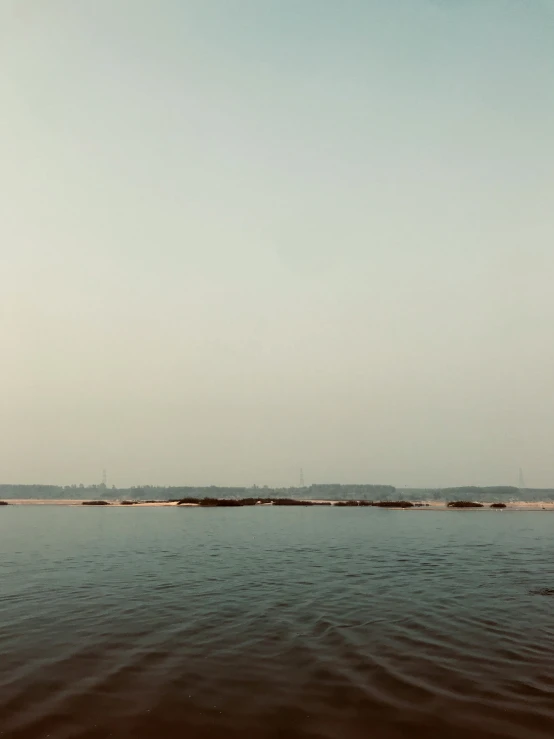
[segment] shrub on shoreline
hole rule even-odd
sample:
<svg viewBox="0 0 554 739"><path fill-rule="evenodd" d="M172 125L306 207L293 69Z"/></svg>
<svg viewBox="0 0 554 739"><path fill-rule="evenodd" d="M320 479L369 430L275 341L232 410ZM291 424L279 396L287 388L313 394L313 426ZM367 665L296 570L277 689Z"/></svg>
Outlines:
<svg viewBox="0 0 554 739"><path fill-rule="evenodd" d="M506 504L502 503L493 503L489 506L492 508L498 509L502 509L506 508Z"/></svg>
<svg viewBox="0 0 554 739"><path fill-rule="evenodd" d="M314 504L312 501L296 499L278 498L273 500L273 504L277 506L313 506Z"/></svg>
<svg viewBox="0 0 554 739"><path fill-rule="evenodd" d="M231 499L218 499L214 502L216 507L242 507L243 503L239 500ZM212 505L211 501L207 504L206 501L202 501L200 505Z"/></svg>
<svg viewBox="0 0 554 739"><path fill-rule="evenodd" d="M415 506L411 501L379 501L371 504L376 507L389 508L407 508Z"/></svg>
<svg viewBox="0 0 554 739"><path fill-rule="evenodd" d="M0 501L0 506L5 506L9 505L9 503L5 501Z"/></svg>
<svg viewBox="0 0 554 739"><path fill-rule="evenodd" d="M195 504L204 507L239 507L272 504L278 506L301 506L324 505L331 505L331 502L316 503L307 500L280 498L258 498L252 497L241 499L225 498L221 499L209 497L201 498L184 498L178 501L176 505Z"/></svg>
<svg viewBox="0 0 554 739"><path fill-rule="evenodd" d="M395 508L407 508L415 506L409 501L382 501L376 502L367 500L327 501L314 501L302 499L282 498L258 498L252 497L240 499L225 498L223 499L208 497L202 499L190 497L181 499L177 501L177 505L184 505L189 504L212 508L215 507L237 507L272 504L276 506L326 506L347 507L372 507Z"/></svg>
<svg viewBox="0 0 554 739"><path fill-rule="evenodd" d="M107 501L84 501L83 500L82 505L99 506L107 506L111 504Z"/></svg>
<svg viewBox="0 0 554 739"><path fill-rule="evenodd" d="M469 501L452 501L447 503L447 507L456 508L482 508L483 504L475 502Z"/></svg>
<svg viewBox="0 0 554 739"><path fill-rule="evenodd" d="M338 501L333 505L340 507L370 507L374 505L373 501L361 500L349 500L345 501Z"/></svg>

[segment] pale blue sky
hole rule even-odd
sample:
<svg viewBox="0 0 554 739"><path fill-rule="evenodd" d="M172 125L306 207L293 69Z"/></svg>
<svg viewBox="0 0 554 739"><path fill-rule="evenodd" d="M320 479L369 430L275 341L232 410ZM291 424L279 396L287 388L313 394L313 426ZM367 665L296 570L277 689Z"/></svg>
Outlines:
<svg viewBox="0 0 554 739"><path fill-rule="evenodd" d="M397 485L516 484L520 465L529 485L554 485L554 3L549 0L148 0L0 0L0 135L1 365L0 482L99 482L103 466L114 484L295 484L302 465L307 482L389 482Z"/></svg>

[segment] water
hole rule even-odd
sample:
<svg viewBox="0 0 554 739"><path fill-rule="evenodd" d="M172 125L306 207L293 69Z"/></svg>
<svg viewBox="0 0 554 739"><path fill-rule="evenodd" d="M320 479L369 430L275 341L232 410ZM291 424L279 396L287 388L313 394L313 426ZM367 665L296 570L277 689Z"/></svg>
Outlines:
<svg viewBox="0 0 554 739"><path fill-rule="evenodd" d="M17 507L0 508L0 735L2 739L189 737L376 738L446 737L551 739L554 734L554 596L554 514L546 512L448 512L315 508L244 508L232 509Z"/></svg>

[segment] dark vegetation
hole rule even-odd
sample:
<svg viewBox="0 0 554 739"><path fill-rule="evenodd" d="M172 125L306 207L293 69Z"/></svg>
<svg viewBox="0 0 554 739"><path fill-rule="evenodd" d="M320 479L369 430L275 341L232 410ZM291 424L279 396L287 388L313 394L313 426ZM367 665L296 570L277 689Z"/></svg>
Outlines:
<svg viewBox="0 0 554 739"><path fill-rule="evenodd" d="M98 500L96 501L84 501L83 500L82 505L96 506L106 506L110 505L110 503L106 501L102 500Z"/></svg>
<svg viewBox="0 0 554 739"><path fill-rule="evenodd" d="M379 501L372 504L376 507L389 508L407 508L415 506L411 501Z"/></svg>
<svg viewBox="0 0 554 739"><path fill-rule="evenodd" d="M296 499L288 498L276 498L272 500L274 505L287 506L310 506L314 505L312 501Z"/></svg>
<svg viewBox="0 0 554 739"><path fill-rule="evenodd" d="M261 504L272 504L275 506L327 506L334 505L329 501L324 501L316 502L302 499L271 497L253 497L238 499L226 499L206 497L201 499L192 497L187 497L178 501L177 505L194 504L204 507L236 507L251 506ZM365 500L347 500L334 503L336 507L367 507L406 508L411 507L415 505L408 501L382 501L376 502Z"/></svg>
<svg viewBox="0 0 554 739"><path fill-rule="evenodd" d="M122 502L121 500L121 505L134 505L138 502L129 500L123 500Z"/></svg>
<svg viewBox="0 0 554 739"><path fill-rule="evenodd" d="M250 505L255 505L259 499L255 498L238 499L224 498L223 499L208 497L203 498L187 497L177 501L177 505L181 505L190 504L199 505L202 507L238 507Z"/></svg>
<svg viewBox="0 0 554 739"><path fill-rule="evenodd" d="M502 509L506 508L506 504L502 503L493 503L489 506L492 508L498 509Z"/></svg>
<svg viewBox="0 0 554 739"><path fill-rule="evenodd" d="M238 500L230 499L220 499L206 498L200 501L200 506L205 507L241 507L242 503Z"/></svg>
<svg viewBox="0 0 554 739"><path fill-rule="evenodd" d="M336 507L370 507L374 505L373 501L359 500L349 500L345 501L337 501L335 504Z"/></svg>
<svg viewBox="0 0 554 739"><path fill-rule="evenodd" d="M457 508L482 508L483 504L475 502L463 500L457 501L452 501L447 504L448 507Z"/></svg>
<svg viewBox="0 0 554 739"><path fill-rule="evenodd" d="M178 505L192 504L196 504L202 507L236 507L253 506L259 504L272 504L278 506L308 506L319 505L311 501L287 498L276 498L252 497L239 499L223 498L215 498L207 497L200 499L199 498L187 497L178 501ZM321 505L330 505L330 503L322 503Z"/></svg>
<svg viewBox="0 0 554 739"><path fill-rule="evenodd" d="M9 504L5 501L0 501L0 506L5 506Z"/></svg>

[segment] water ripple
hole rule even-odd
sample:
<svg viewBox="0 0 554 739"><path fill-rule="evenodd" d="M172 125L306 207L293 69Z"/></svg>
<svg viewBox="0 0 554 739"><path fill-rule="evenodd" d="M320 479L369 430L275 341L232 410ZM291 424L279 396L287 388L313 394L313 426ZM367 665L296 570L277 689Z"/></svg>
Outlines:
<svg viewBox="0 0 554 739"><path fill-rule="evenodd" d="M534 513L505 516L454 516L371 510L361 516L355 511L251 509L210 511L150 509L147 516L131 508L120 515L92 509L13 508L0 516L0 739L84 739L160 737L330 739L441 737L488 739L550 739L554 733L554 630L552 599L553 521Z"/></svg>

